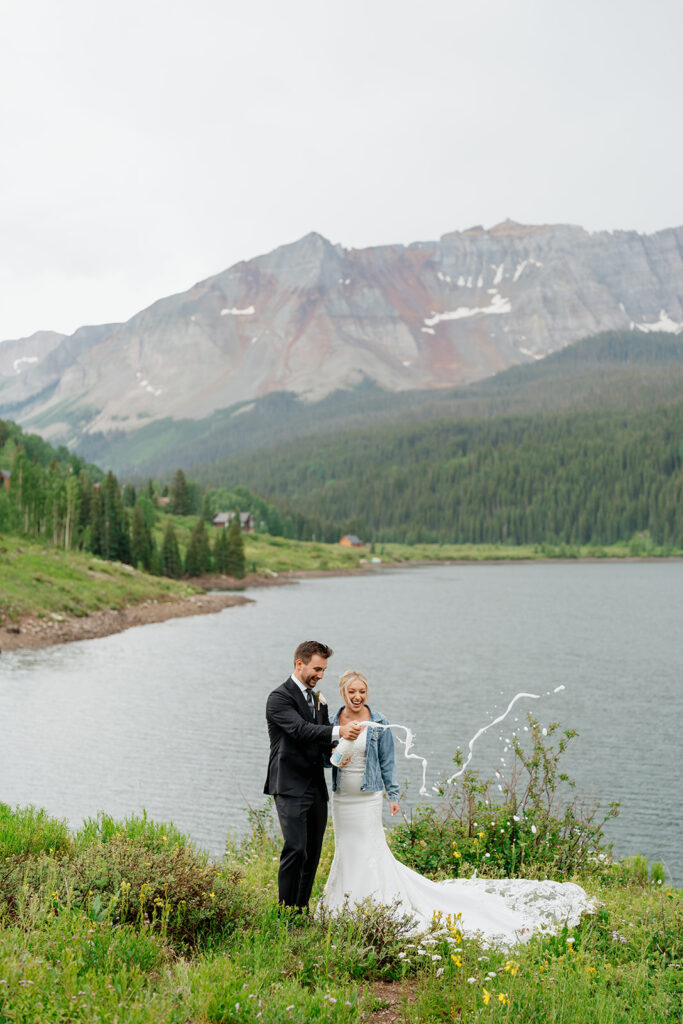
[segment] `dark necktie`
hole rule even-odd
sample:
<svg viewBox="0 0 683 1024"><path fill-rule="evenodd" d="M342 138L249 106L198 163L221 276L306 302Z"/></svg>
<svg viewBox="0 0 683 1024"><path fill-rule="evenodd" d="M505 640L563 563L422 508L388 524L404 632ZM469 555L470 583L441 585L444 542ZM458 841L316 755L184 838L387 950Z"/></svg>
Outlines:
<svg viewBox="0 0 683 1024"><path fill-rule="evenodd" d="M305 695L306 699L309 709L312 718L315 719L315 707L314 703L313 696L310 690L306 690Z"/></svg>

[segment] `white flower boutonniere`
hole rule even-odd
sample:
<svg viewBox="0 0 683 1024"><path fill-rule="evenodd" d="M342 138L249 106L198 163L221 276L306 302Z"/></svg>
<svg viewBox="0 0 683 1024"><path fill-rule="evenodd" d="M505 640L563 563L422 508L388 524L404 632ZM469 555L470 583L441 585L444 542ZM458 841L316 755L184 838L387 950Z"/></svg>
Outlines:
<svg viewBox="0 0 683 1024"><path fill-rule="evenodd" d="M323 695L317 691L313 691L313 696L316 701L317 710L320 710L321 707L327 705L327 702Z"/></svg>

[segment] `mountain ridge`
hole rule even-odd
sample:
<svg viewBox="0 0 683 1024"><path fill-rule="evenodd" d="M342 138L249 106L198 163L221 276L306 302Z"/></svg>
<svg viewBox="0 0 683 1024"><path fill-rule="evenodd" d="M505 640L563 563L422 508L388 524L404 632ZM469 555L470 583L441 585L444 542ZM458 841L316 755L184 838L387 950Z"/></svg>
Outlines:
<svg viewBox="0 0 683 1024"><path fill-rule="evenodd" d="M169 418L198 420L240 402L287 390L315 402L336 390L356 386L366 379L389 391L436 390L481 380L507 368L539 360L586 336L604 330L683 331L683 227L664 229L650 236L627 231L591 233L572 225L524 225L508 220L487 230L478 226L431 241L346 249L315 232L197 282L186 291L160 299L124 323L81 328L67 337L52 332L0 344L0 411L54 441L76 446L87 436L135 432L149 423Z"/></svg>

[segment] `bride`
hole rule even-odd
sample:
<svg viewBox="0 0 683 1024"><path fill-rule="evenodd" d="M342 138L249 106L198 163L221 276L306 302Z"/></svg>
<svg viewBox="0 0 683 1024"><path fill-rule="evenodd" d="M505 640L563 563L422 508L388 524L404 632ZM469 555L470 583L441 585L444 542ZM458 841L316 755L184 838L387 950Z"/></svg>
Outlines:
<svg viewBox="0 0 683 1024"><path fill-rule="evenodd" d="M323 904L332 912L370 897L381 904L397 904L399 912L413 914L420 929L430 926L435 912L441 911L443 916L460 914L459 928L466 934L477 935L486 942L509 946L527 940L537 931L554 932L564 924L577 925L582 913L594 909L584 890L575 884L523 879L457 879L435 883L395 860L387 844L382 823L383 789L387 795L392 816L400 811L394 743L390 728L388 719L368 706L369 687L365 675L352 669L342 675L338 684L344 702L332 724L366 723L349 756L338 768L333 765L332 815L335 839L335 854L323 895Z"/></svg>

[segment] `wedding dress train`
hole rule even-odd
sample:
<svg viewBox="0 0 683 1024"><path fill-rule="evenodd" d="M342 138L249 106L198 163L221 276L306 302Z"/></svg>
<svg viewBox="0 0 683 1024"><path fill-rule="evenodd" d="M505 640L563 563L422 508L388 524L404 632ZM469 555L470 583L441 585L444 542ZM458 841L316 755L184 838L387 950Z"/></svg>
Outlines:
<svg viewBox="0 0 683 1024"><path fill-rule="evenodd" d="M387 844L382 823L382 792L365 793L360 790L365 764L365 735L364 729L356 743L352 761L338 773L338 791L332 794L332 811L335 839L335 854L323 895L323 904L333 912L371 897L374 901L390 905L397 901L399 912L413 915L420 930L430 925L435 911L441 911L443 916L460 914L460 930L471 937L478 934L485 943L507 946L526 941L536 932L555 932L565 923L570 926L577 924L582 913L593 910L594 906L582 888L575 884L523 879L458 879L436 882L422 876L395 859Z"/></svg>

